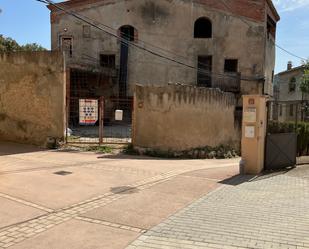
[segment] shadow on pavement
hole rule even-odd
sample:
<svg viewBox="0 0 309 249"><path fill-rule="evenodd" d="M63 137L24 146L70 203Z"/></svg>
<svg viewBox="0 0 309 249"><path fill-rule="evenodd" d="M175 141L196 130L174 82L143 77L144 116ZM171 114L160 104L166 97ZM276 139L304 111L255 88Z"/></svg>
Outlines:
<svg viewBox="0 0 309 249"><path fill-rule="evenodd" d="M32 145L19 144L10 142L6 142L2 141L0 143L0 156L12 155L17 154L31 153L35 152L44 151L46 150Z"/></svg>
<svg viewBox="0 0 309 249"><path fill-rule="evenodd" d="M264 171L253 180L251 181L258 181L267 179L278 176L278 175L282 175L286 174L292 170L296 168L294 167L290 167L290 168L275 170Z"/></svg>
<svg viewBox="0 0 309 249"><path fill-rule="evenodd" d="M139 191L136 187L124 186L121 186L117 187L113 187L111 188L111 192L115 194L131 194L139 192Z"/></svg>
<svg viewBox="0 0 309 249"><path fill-rule="evenodd" d="M238 174L240 175L236 175L232 177L225 179L219 182L220 184L231 185L235 186L248 182L252 181L256 176L252 175L242 175Z"/></svg>
<svg viewBox="0 0 309 249"><path fill-rule="evenodd" d="M98 157L98 159L122 159L126 160L130 159L135 160L169 160L178 161L191 160L195 160L193 159L185 159L169 158L165 158L153 157L138 155L129 155L121 153L117 153L119 154L103 154Z"/></svg>
<svg viewBox="0 0 309 249"><path fill-rule="evenodd" d="M290 168L279 170L265 171L263 172L259 175L237 175L219 182L219 183L223 184L236 186L244 183L249 182L259 181L267 179L281 175L286 174L292 170L296 168L292 167Z"/></svg>

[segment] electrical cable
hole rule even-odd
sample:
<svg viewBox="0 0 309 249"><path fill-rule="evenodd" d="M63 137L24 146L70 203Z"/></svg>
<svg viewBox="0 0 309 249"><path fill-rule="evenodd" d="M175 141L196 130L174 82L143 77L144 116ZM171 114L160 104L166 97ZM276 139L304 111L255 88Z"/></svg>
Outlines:
<svg viewBox="0 0 309 249"><path fill-rule="evenodd" d="M118 39L122 42L126 44L148 52L149 53L158 57L171 61L175 63L186 67L192 69L196 70L202 74L212 76L216 75L218 77L220 76L226 78L228 78L239 79L233 75L223 74L210 72L209 70L204 70L177 60L160 54L156 52L143 47L135 43L133 43L122 37L112 33L93 23L93 20L90 19L86 17L82 17L74 12L70 11L67 10L50 0L36 0L36 1L51 5L60 10L68 14L73 16L78 19L102 31L107 34L112 36ZM265 77L262 76L258 77L243 77L242 75L241 80L250 81L254 81L261 80ZM110 28L112 28L105 25L103 26Z"/></svg>

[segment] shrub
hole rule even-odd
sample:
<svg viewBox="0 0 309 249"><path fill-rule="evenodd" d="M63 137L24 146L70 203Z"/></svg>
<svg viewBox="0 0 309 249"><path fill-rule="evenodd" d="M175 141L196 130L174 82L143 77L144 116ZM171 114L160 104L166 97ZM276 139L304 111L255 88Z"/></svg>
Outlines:
<svg viewBox="0 0 309 249"><path fill-rule="evenodd" d="M268 123L268 132L273 134L282 133L288 133L295 132L297 135L297 143L298 149L297 147L298 155L300 156L305 155L309 155L309 123L305 122L300 122L296 124L295 122L277 122L273 121Z"/></svg>
<svg viewBox="0 0 309 249"><path fill-rule="evenodd" d="M208 146L189 150L181 151L166 151L155 149L148 149L140 150L134 149L132 145L130 145L122 151L127 154L134 155L144 155L152 157L162 158L181 159L221 159L234 158L239 156L239 152L231 147L222 145L221 146L213 147Z"/></svg>
<svg viewBox="0 0 309 249"><path fill-rule="evenodd" d="M114 152L113 151L113 149L111 147L107 146L90 146L84 149L86 150L84 151L93 152L107 154Z"/></svg>

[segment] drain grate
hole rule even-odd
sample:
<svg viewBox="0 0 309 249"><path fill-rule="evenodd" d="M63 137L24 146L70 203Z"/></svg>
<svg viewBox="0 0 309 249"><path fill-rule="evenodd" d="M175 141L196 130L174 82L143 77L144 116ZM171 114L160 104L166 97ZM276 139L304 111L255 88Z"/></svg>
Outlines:
<svg viewBox="0 0 309 249"><path fill-rule="evenodd" d="M59 172L54 172L54 174L64 176L72 174L72 172L66 171L57 171Z"/></svg>

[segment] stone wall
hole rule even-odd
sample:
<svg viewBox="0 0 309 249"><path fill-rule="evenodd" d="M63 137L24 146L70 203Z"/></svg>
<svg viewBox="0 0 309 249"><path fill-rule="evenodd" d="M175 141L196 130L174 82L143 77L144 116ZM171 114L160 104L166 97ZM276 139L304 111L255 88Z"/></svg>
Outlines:
<svg viewBox="0 0 309 249"><path fill-rule="evenodd" d="M267 37L266 26L266 0L250 1L239 0L235 1L229 1L230 11L218 0L198 0L194 1L180 0L153 0L143 1L139 0L121 1L109 0L103 1L90 0L86 1L69 1L65 3L66 7L94 21L111 27L110 31L117 35L117 30L124 25L131 25L137 30L137 40L133 41L139 46L145 47L160 54L195 67L198 63L198 56L212 56L212 71L216 76L224 73L225 59L238 59L238 70L244 79L251 79L241 81L241 94L262 94L263 81L253 79L262 79L266 76L265 89L267 90L272 88L271 74L274 67L275 53L268 53L268 60L265 62L266 50L265 45ZM90 26L90 33L85 36L83 30L84 23L71 16L55 10L52 13L52 49L57 50L60 46L61 37L72 39L72 54L67 58L68 66L75 68L85 68L89 70L102 70L100 63L100 54L114 54L116 58L116 67L120 66L120 43L116 38ZM129 96L133 95L134 84L137 82L144 85L153 84L163 85L169 82L174 83L197 85L197 74L196 70L154 55L131 45L129 49L128 72L128 86ZM212 23L212 38L206 39L197 39L193 37L195 21L201 17L208 17ZM88 6L85 2L92 3Z"/></svg>
<svg viewBox="0 0 309 249"><path fill-rule="evenodd" d="M0 140L7 140L17 142L39 145L45 145L47 137L62 138L65 128L65 85L64 62L62 53L52 52L19 52L10 54L0 54Z"/></svg>
<svg viewBox="0 0 309 249"><path fill-rule="evenodd" d="M233 94L225 93L215 89L199 88L188 86L171 85L167 86L145 86L137 85L135 89L133 131L133 146L138 147L156 149L163 151L181 151L208 146L214 147L221 145L229 145L237 149L239 148L240 138L240 132L239 128L235 127L234 115L236 100Z"/></svg>

